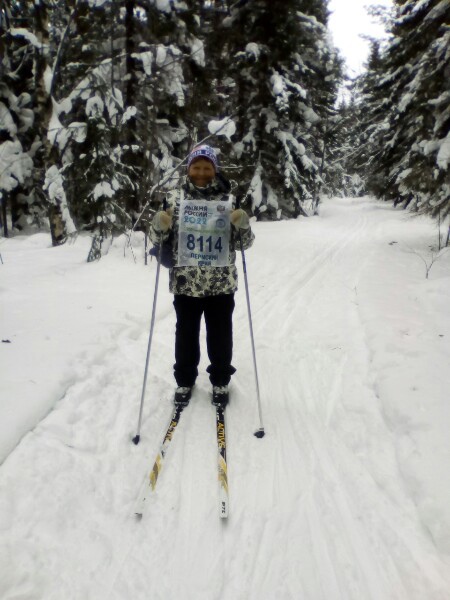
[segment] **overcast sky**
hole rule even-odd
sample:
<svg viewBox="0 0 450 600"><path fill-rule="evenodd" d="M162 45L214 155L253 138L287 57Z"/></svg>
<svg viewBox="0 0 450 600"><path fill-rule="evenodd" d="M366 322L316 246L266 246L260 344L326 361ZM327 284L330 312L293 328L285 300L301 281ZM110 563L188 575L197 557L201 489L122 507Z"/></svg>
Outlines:
<svg viewBox="0 0 450 600"><path fill-rule="evenodd" d="M369 44L359 36L365 34L378 38L383 36L383 28L379 25L374 24L372 18L368 15L365 6L372 5L392 6L392 0L329 0L329 9L331 13L329 24L332 33L335 46L340 50L347 63L349 70L351 76L358 74L362 71L363 65L368 56Z"/></svg>

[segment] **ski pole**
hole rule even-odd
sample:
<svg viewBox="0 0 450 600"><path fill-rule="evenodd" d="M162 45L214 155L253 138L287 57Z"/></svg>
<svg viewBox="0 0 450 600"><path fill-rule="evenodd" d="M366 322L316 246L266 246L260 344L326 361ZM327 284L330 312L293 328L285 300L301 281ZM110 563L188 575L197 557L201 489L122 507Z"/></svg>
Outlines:
<svg viewBox="0 0 450 600"><path fill-rule="evenodd" d="M145 395L148 371L155 320L157 299L162 256L163 236L163 231L160 235L157 263L156 277L153 301L151 321L150 328L147 351L143 383L140 406L138 423L136 436L132 440L136 446L140 440L140 433L142 420ZM163 201L163 209L166 210L167 206L166 200Z"/></svg>
<svg viewBox="0 0 450 600"><path fill-rule="evenodd" d="M238 228L238 234L242 259L246 296L248 317L249 323L251 341L253 360L257 398L260 427L254 434L258 439L264 437L265 433L263 424L261 403L259 382L257 366L255 346L253 329L248 280L245 255L242 241L241 230ZM240 208L240 200L237 198L236 205L236 209Z"/></svg>

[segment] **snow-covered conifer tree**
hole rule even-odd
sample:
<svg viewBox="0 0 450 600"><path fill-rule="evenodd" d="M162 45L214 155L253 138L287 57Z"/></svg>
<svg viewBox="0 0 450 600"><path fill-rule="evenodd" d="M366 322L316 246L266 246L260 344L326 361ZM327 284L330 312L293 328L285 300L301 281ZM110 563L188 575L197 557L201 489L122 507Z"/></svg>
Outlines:
<svg viewBox="0 0 450 600"><path fill-rule="evenodd" d="M368 127L372 128L368 153L372 155L368 186L378 195L435 215L439 213L443 216L450 213L450 114L448 109L450 96L448 82L450 35L447 24L450 13L449 3L445 0L424 0L418 3L411 0L396 0L396 16L392 26L392 38L382 58L382 66L372 86L372 105L365 120Z"/></svg>
<svg viewBox="0 0 450 600"><path fill-rule="evenodd" d="M61 174L56 175L56 171L61 168L52 140L52 135L57 135L59 123L54 120L55 109L54 92L59 71L60 57L64 47L65 37L59 29L62 19L71 17L70 6L53 6L46 2L36 2L33 7L34 33L37 39L34 55L35 97L34 111L39 135L40 147L35 159L35 171L38 177L38 190L46 192L46 199L53 246L63 244L69 236L77 231L70 212L66 192ZM58 181L57 185L50 184L49 180Z"/></svg>
<svg viewBox="0 0 450 600"><path fill-rule="evenodd" d="M149 195L178 163L175 146L185 140L188 134L182 118L186 103L184 77L185 64L193 42L172 5L150 3L143 6L133 0L128 0L122 10L116 2L106 0L102 3L86 2L77 3L65 36L70 41L70 52L60 58L60 84L54 91L51 142L57 150L63 166L60 170L69 205L79 229L89 229L94 235L94 245L97 250L105 237L135 224ZM187 55L176 43L183 34L187 45Z"/></svg>
<svg viewBox="0 0 450 600"><path fill-rule="evenodd" d="M343 188L343 194L349 193L353 186L353 182L356 182L355 194L359 194L361 189L368 190L377 195L381 195L383 191L384 180L377 172L377 158L379 154L381 142L380 136L387 132L386 122L388 118L388 113L385 106L386 98L380 92L377 86L380 79L383 75L383 63L381 49L379 41L373 39L365 71L352 82L351 89L351 98L349 103L341 108L342 149L346 148L344 160L344 177L350 184L350 188L344 183Z"/></svg>
<svg viewBox="0 0 450 600"><path fill-rule="evenodd" d="M327 112L334 103L332 79L336 74L335 54L328 41L326 25L326 4L320 0L313 2L293 0L275 4L266 0L249 0L232 8L229 24L234 43L230 70L236 86L236 105L238 128L238 139L235 150L242 172L243 185L240 190L251 199L252 209L265 218L294 217L307 211L307 207L314 206L320 185L324 144L324 121L327 117ZM331 89L326 90L323 82L328 80Z"/></svg>
<svg viewBox="0 0 450 600"><path fill-rule="evenodd" d="M36 149L32 98L33 90L33 57L36 40L29 28L31 15L27 2L3 2L0 8L0 200L2 208L1 216L4 233L8 235L8 225L7 212L10 214L12 227L22 229L35 220L39 216L33 194L33 156Z"/></svg>

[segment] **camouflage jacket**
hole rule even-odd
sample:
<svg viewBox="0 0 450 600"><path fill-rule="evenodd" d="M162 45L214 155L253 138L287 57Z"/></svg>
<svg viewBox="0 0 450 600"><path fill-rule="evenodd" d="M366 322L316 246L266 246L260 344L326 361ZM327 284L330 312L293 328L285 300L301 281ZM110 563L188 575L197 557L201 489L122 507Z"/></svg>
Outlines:
<svg viewBox="0 0 450 600"><path fill-rule="evenodd" d="M235 264L236 256L236 250L240 250L239 232L235 227L231 225L231 232L229 258L229 266L221 267L210 267L206 266L196 267L174 267L169 270L169 289L172 294L200 297L234 293L237 289L238 277ZM207 188L197 188L188 180L180 189L169 192L167 198L167 209L173 210L173 221L172 230L163 234L163 242L170 240L174 262L177 260L178 250L179 215L181 199L204 200L204 199L229 201L230 195L230 185L220 174ZM240 230L241 237L244 250L250 248L254 240L254 235L250 228ZM153 244L159 244L162 234L151 225L149 235ZM233 198L233 209L235 204Z"/></svg>

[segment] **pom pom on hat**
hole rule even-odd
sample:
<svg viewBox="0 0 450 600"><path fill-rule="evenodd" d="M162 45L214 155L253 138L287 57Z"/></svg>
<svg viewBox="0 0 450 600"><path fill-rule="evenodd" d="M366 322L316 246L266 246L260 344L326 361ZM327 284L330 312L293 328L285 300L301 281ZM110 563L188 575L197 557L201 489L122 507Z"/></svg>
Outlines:
<svg viewBox="0 0 450 600"><path fill-rule="evenodd" d="M198 158L203 158L208 160L212 162L216 171L218 170L218 159L216 154L214 150L210 145L203 144L193 148L193 149L189 155L187 165L188 170L194 160Z"/></svg>

